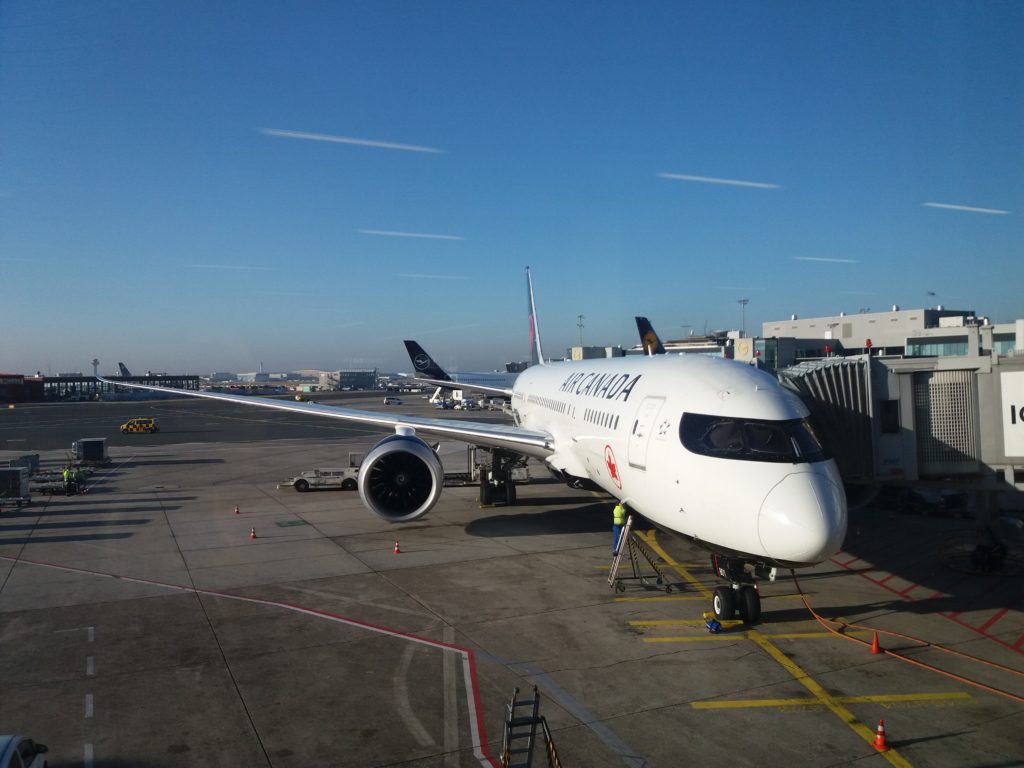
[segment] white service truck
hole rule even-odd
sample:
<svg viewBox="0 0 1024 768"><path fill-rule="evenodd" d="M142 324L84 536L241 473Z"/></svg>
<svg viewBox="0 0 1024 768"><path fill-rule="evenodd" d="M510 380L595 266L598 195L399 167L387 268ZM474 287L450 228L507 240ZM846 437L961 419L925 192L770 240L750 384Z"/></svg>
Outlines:
<svg viewBox="0 0 1024 768"><path fill-rule="evenodd" d="M278 484L278 488L293 487L296 491L303 492L311 490L332 488L346 490L356 490L358 486L358 475L363 453L349 453L349 467L323 467L305 471L296 476Z"/></svg>

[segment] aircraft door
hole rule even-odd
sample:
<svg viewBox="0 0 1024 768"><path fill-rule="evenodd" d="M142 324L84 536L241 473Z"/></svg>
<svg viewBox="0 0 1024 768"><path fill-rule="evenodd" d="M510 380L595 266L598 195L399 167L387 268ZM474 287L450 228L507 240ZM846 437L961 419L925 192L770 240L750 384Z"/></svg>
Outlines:
<svg viewBox="0 0 1024 768"><path fill-rule="evenodd" d="M659 413L665 399L664 397L646 397L639 406L630 434L628 448L628 461L630 466L639 469L646 469L647 454L651 435Z"/></svg>

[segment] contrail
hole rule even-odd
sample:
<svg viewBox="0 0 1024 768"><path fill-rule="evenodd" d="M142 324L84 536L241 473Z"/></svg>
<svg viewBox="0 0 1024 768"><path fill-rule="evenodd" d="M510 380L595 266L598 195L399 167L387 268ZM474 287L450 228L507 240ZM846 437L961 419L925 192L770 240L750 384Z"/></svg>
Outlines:
<svg viewBox="0 0 1024 768"><path fill-rule="evenodd" d="M790 257L794 260L815 262L838 263L860 263L859 260L836 258L814 257L801 257L798 256L794 257Z"/></svg>
<svg viewBox="0 0 1024 768"><path fill-rule="evenodd" d="M273 271L273 267L261 266L237 265L205 264L186 264L186 268L205 269L234 270L251 271Z"/></svg>
<svg viewBox="0 0 1024 768"><path fill-rule="evenodd" d="M950 210L998 215L1008 215L1010 212L1006 210L974 207L961 205L947 204L932 202L927 202L922 205L928 207Z"/></svg>
<svg viewBox="0 0 1024 768"><path fill-rule="evenodd" d="M385 149L425 153L445 153L443 149L413 145L394 143L340 136L275 129L263 128L259 131L266 135L280 137L354 145Z"/></svg>
<svg viewBox="0 0 1024 768"><path fill-rule="evenodd" d="M363 234L373 235L399 237L445 240L450 240L463 241L467 238L460 236L419 233L365 229L360 229L356 231Z"/></svg>
<svg viewBox="0 0 1024 768"><path fill-rule="evenodd" d="M413 274L411 273L399 273L395 276L402 277L420 279L430 279L453 280L470 280L470 276L448 275Z"/></svg>
<svg viewBox="0 0 1024 768"><path fill-rule="evenodd" d="M659 173L658 176L666 179L735 186L764 189L782 189L781 185L750 181L707 177L669 173Z"/></svg>

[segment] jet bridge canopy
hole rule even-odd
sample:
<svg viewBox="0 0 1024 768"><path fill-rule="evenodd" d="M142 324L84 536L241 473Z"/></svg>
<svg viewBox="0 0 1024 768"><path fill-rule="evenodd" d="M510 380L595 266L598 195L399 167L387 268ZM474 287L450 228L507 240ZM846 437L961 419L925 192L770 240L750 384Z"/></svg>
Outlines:
<svg viewBox="0 0 1024 768"><path fill-rule="evenodd" d="M873 481L872 399L870 368L873 360L866 356L824 358L803 362L779 372L780 382L798 393L811 412L812 419L823 443L836 461L845 482L864 483Z"/></svg>

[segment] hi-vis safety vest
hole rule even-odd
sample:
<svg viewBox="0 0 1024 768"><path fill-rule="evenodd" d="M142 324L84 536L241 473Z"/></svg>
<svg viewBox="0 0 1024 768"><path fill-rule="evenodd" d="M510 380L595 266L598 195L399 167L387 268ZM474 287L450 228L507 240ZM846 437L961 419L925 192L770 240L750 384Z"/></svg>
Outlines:
<svg viewBox="0 0 1024 768"><path fill-rule="evenodd" d="M626 514L624 505L618 503L613 510L613 525L624 525L626 521Z"/></svg>

